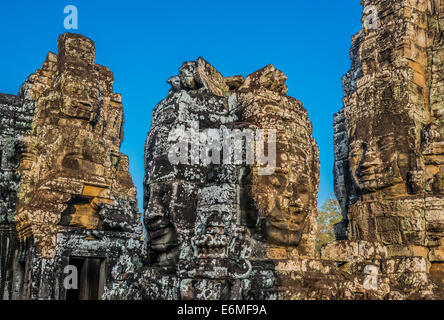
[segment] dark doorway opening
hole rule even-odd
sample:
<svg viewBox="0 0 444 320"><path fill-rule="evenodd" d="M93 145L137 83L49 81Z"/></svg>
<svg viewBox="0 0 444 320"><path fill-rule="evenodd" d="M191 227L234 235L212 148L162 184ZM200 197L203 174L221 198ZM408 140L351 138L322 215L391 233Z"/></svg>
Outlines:
<svg viewBox="0 0 444 320"><path fill-rule="evenodd" d="M69 265L75 266L77 268L78 276L78 284L77 289L70 289L66 290L66 300L100 300L103 291L104 279L104 259L97 258L75 257L69 257Z"/></svg>

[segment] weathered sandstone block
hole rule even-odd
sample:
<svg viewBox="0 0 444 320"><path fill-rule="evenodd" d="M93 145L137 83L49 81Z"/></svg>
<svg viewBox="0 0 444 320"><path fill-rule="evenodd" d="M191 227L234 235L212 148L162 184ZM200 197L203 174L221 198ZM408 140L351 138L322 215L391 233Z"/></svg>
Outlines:
<svg viewBox="0 0 444 320"><path fill-rule="evenodd" d="M1 112L6 115L2 119L1 145L2 154L0 218L3 238L6 232L10 234L7 258L2 256L2 293L6 299L85 299L114 298L121 296L123 288L127 287L139 258L141 229L137 220L136 191L128 171L128 157L119 152L123 136L123 109L120 95L113 92L113 76L109 69L94 63L95 49L93 41L80 35L66 33L58 38L59 54L49 53L41 69L32 74L21 87L18 97L1 95L0 99ZM63 269L68 265L77 266L81 285L79 291L67 291L63 283L66 276Z"/></svg>
<svg viewBox="0 0 444 320"><path fill-rule="evenodd" d="M305 110L300 102L286 95L285 75L270 65L244 78L239 76L225 78L200 57L197 61L184 63L178 75L167 80L173 86L168 97L158 104L154 110L152 126L146 142L145 153L146 174L145 183L145 224L149 235L147 245L151 266L145 273L146 298L153 299L173 297L187 299L239 299L252 297L252 286L259 290L267 290L270 282L276 281L275 267L279 263L314 255L314 241L316 210L316 199L319 177L318 149L312 137L312 128ZM276 157L266 162L247 162L248 156L258 157L258 149L249 154L249 148L263 145L272 154L268 142L276 141ZM172 164L171 149L174 155L185 153L184 161ZM253 136L264 128L262 139ZM226 149L232 147L233 154L227 156ZM236 151L243 157L236 162ZM276 138L268 129L276 130ZM179 144L183 149L175 149ZM174 283L174 287L164 287Z"/></svg>
<svg viewBox="0 0 444 320"><path fill-rule="evenodd" d="M444 180L442 173L444 166L444 130L442 114L444 105L442 90L444 90L443 32L438 25L443 23L443 7L437 5L436 1L423 0L419 1L363 1L363 6L374 6L378 17L377 28L364 29L353 37L351 50L352 68L343 78L344 92L344 107L335 117L335 190L343 211L344 220L336 229L337 239L363 240L382 243L399 251L400 247L421 247L426 251L438 245L444 234L444 195L441 185ZM419 254L417 250L409 250L415 255ZM363 20L368 19L364 13Z"/></svg>
<svg viewBox="0 0 444 320"><path fill-rule="evenodd" d="M335 192L342 208L343 220L335 229L337 240L350 239L351 243L340 241L325 248L322 257L345 256L355 241L360 244L362 240L385 246L388 257L420 257L427 262L427 270L422 271L424 276L429 272L438 282L442 282L440 248L444 234L444 194L442 189L444 161L444 130L442 114L444 110L444 88L443 31L439 26L444 23L444 7L434 0L408 1L380 1L364 0L363 30L353 37L350 53L352 64L350 71L343 77L344 107L335 115L334 122L335 168ZM399 277L414 270L397 270ZM409 290L409 282L404 282L403 290ZM367 20L376 17L371 28ZM348 262L357 260L349 256Z"/></svg>

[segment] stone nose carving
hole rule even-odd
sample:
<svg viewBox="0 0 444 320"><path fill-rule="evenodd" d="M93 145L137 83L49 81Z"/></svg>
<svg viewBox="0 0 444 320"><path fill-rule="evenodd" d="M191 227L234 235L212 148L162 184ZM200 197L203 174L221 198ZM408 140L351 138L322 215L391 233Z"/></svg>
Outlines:
<svg viewBox="0 0 444 320"><path fill-rule="evenodd" d="M366 144L363 144L362 151L363 153L362 160L359 167L360 170L363 171L373 168L378 165L381 164L378 158L378 154L377 149L376 151L374 147L369 147L368 148Z"/></svg>

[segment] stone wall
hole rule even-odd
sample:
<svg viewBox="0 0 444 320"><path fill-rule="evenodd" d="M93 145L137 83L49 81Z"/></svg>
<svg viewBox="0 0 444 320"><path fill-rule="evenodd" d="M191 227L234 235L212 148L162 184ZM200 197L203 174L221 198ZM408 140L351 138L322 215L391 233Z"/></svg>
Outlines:
<svg viewBox="0 0 444 320"><path fill-rule="evenodd" d="M29 77L22 86L18 97L1 95L1 106L5 116L2 120L1 148L2 152L1 193L2 261L2 289L5 299L31 299L110 298L122 298L122 292L128 293L126 289L133 281L135 265L141 264L141 241L142 231L137 212L136 190L128 171L129 159L119 151L123 136L123 109L120 95L113 92L113 76L109 69L94 63L95 53L94 42L84 36L66 33L58 38L58 55L49 53L42 67ZM71 297L64 286L65 266L78 263L80 280L86 289L76 297ZM89 272L98 273L92 277L99 283L88 283Z"/></svg>
<svg viewBox="0 0 444 320"><path fill-rule="evenodd" d="M443 299L441 262L443 205L441 188L442 154L442 106L440 62L442 32L437 21L442 18L442 8L426 1L364 1L363 26L368 26L369 4L379 20L378 29L365 28L353 38L351 51L352 69L343 77L344 107L335 117L335 190L345 217L336 228L337 241L325 246L319 256L314 248L319 170L318 150L312 135L312 127L302 103L286 95L285 75L270 65L244 78L240 76L224 77L203 59L184 63L178 75L168 80L172 87L168 96L154 108L152 127L146 142L145 165L144 223L148 231L146 249L150 259L141 276L142 299ZM255 156L271 146L260 142L276 141L276 168L266 175L265 163L246 163L251 145ZM225 149L236 133L247 141L233 146L244 158L240 163L225 162ZM269 131L258 141L244 135L246 129L276 129L276 138Z"/></svg>
<svg viewBox="0 0 444 320"><path fill-rule="evenodd" d="M338 241L325 246L320 256L314 249L314 239L316 228L316 197L319 179L318 149L312 135L312 127L305 110L300 102L286 95L285 75L270 65L248 76L223 77L207 62L200 57L197 61L183 63L178 75L169 79L172 88L168 96L154 108L152 126L147 138L145 150L146 169L144 203L145 214L144 224L148 231L146 247L149 258L141 273L140 299L287 299L437 299L443 292L430 278L430 269L424 257L392 257L382 241ZM254 146L254 155L259 156L261 143L270 153L270 139L276 142L276 168L267 174L263 163L247 163L250 146ZM227 161L226 149L228 145L244 157L240 162ZM244 133L248 130L268 129L262 140L251 139ZM276 130L276 137L271 136L269 128ZM230 139L242 137L239 144Z"/></svg>
<svg viewBox="0 0 444 320"><path fill-rule="evenodd" d="M16 202L20 179L20 175L17 170L19 165L20 157L23 147L23 136L30 130L34 108L34 103L19 96L0 94L0 117L1 121L0 126L0 264L0 298L9 299L13 284L13 262L15 257L15 253L18 245L14 220Z"/></svg>
<svg viewBox="0 0 444 320"><path fill-rule="evenodd" d="M113 92L113 75L109 69L95 63L94 41L80 35L66 33L58 38L58 54L49 53L41 68L27 78L17 96L0 94L0 293L2 299L179 299L187 300L250 299L443 299L444 229L443 25L444 3L430 0L364 0L363 30L352 38L351 69L343 78L344 106L334 117L335 192L342 210L343 221L334 227L337 239L323 248L320 253L315 250L317 203L320 164L318 147L312 135L312 125L301 102L287 95L286 76L271 64L247 76L224 77L203 58L184 63L176 76L167 80L171 87L167 97L154 108L151 127L145 146L144 210L143 225L137 212L136 191L128 171L129 159L120 152L124 119L121 95ZM80 276L80 290L67 291L65 266L76 266ZM142 227L147 230L142 244Z"/></svg>
<svg viewBox="0 0 444 320"><path fill-rule="evenodd" d="M225 78L203 59L184 63L178 75L168 80L172 87L168 96L154 108L152 125L145 147L146 170L144 203L146 227L148 231L148 250L151 265L145 272L144 297L150 299L178 298L187 299L242 299L252 295L253 290L267 290L271 279L265 280L266 276L272 276L278 260L314 255L314 239L319 169L318 152L306 111L300 102L286 95L285 75L270 65L245 78L238 76ZM276 130L277 152L276 175L259 175L266 163L245 163L248 147L261 145L257 137L243 135L248 131L257 135L257 129L265 129L263 140L266 146L270 139L268 128ZM179 153L185 150L185 161L173 164L169 155L171 150ZM241 154L244 160L236 163L233 152L230 158L224 153L229 146ZM293 141L300 141L301 145L295 145ZM243 138L236 140L236 133ZM182 151L176 148L180 144Z"/></svg>
<svg viewBox="0 0 444 320"><path fill-rule="evenodd" d="M344 219L336 228L337 239L363 240L381 243L387 247L389 256L422 256L427 262L427 270L438 279L443 280L444 202L444 190L442 186L444 179L444 139L443 114L444 110L443 45L444 7L443 2L430 0L412 1L408 0L396 1L362 1L364 8L363 19L364 29L353 37L351 50L352 68L343 78L344 96L344 107L334 118L335 166L335 192L341 205ZM369 15L377 13L377 28L365 28Z"/></svg>

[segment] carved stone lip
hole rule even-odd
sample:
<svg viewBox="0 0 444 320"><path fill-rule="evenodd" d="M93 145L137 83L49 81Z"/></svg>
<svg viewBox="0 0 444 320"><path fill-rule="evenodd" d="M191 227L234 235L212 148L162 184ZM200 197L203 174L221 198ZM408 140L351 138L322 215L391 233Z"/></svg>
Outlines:
<svg viewBox="0 0 444 320"><path fill-rule="evenodd" d="M75 101L72 105L73 108L76 108L87 111L90 111L92 107L92 104L90 102L86 101Z"/></svg>
<svg viewBox="0 0 444 320"><path fill-rule="evenodd" d="M377 170L377 165L369 164L364 164L359 166L359 172L364 175L369 173L371 174L376 172Z"/></svg>
<svg viewBox="0 0 444 320"><path fill-rule="evenodd" d="M197 247L219 248L223 248L227 246L228 240L228 238L224 235L216 234L206 234L200 236L195 239L195 243Z"/></svg>
<svg viewBox="0 0 444 320"><path fill-rule="evenodd" d="M170 227L166 227L166 228L159 229L154 231L150 231L149 234L152 241L156 240L157 239L161 238L165 236L169 233L170 229Z"/></svg>
<svg viewBox="0 0 444 320"><path fill-rule="evenodd" d="M386 174L383 172L378 172L372 171L374 172L366 172L365 174L361 174L360 178L359 179L360 183L366 183L377 180L381 180L381 179L385 178Z"/></svg>
<svg viewBox="0 0 444 320"><path fill-rule="evenodd" d="M361 182L366 182L376 180L378 178L376 173L368 173L366 174L361 176L360 181Z"/></svg>
<svg viewBox="0 0 444 320"><path fill-rule="evenodd" d="M155 232L162 229L166 229L170 227L170 223L166 222L159 217L156 217L151 219L147 218L145 220L146 227L149 233L154 232Z"/></svg>
<svg viewBox="0 0 444 320"><path fill-rule="evenodd" d="M89 107L93 106L92 105L89 101L79 100L78 103L79 104L82 106Z"/></svg>
<svg viewBox="0 0 444 320"><path fill-rule="evenodd" d="M383 170L383 169L375 165L367 165L363 166L360 166L357 171L356 175L359 179L360 182L372 181L373 180L380 178L380 176L384 175Z"/></svg>
<svg viewBox="0 0 444 320"><path fill-rule="evenodd" d="M281 220L282 221L269 221L269 226L275 229L282 230L298 231L300 228L299 224L293 222Z"/></svg>
<svg viewBox="0 0 444 320"><path fill-rule="evenodd" d="M300 204L302 203L297 202L293 202L288 205L290 208L297 209L300 211L302 211L303 207L304 206Z"/></svg>

